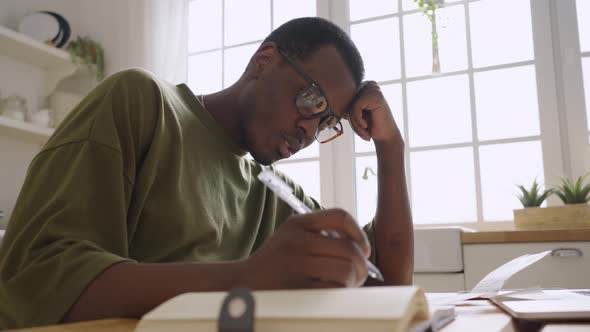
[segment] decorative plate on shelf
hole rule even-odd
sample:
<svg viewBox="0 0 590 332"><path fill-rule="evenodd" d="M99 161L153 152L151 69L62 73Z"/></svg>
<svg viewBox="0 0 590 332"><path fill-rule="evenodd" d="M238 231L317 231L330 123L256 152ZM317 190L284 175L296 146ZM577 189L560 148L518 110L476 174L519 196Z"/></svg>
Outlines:
<svg viewBox="0 0 590 332"><path fill-rule="evenodd" d="M28 15L21 20L19 27L20 32L42 42L59 48L64 46L70 38L70 26L63 16L54 12L46 11L40 11Z"/></svg>

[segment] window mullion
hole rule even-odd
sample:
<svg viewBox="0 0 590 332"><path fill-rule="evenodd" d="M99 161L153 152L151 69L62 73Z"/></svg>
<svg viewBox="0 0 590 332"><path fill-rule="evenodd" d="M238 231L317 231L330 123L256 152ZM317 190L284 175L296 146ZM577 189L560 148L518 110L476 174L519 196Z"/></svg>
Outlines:
<svg viewBox="0 0 590 332"><path fill-rule="evenodd" d="M321 203L326 207L332 207L336 206L335 192L337 191L335 184L334 177L332 174L335 169L334 144L319 144L320 154L320 186L322 201ZM331 14L330 10L331 4L331 0L316 0L316 12L318 17L327 19L331 19ZM341 137L336 141L343 138Z"/></svg>
<svg viewBox="0 0 590 332"><path fill-rule="evenodd" d="M346 128L343 136L328 144L324 144L320 145L320 153L321 167L320 171L322 182L322 199L326 206L335 206L343 208L353 215L356 215L355 165L354 154L354 134ZM318 6L318 16L329 19L349 34L348 19L348 1L334 0L317 0Z"/></svg>
<svg viewBox="0 0 590 332"><path fill-rule="evenodd" d="M553 33L555 21L551 19L551 0L535 0L530 2L531 9L535 62L539 114L545 183L547 187L559 182L559 177L570 172L567 167L569 158L567 146L567 135L563 125L564 118L560 116L560 93L561 87L556 76L560 68L559 59L554 51L559 42ZM550 197L547 205L556 205L559 201L554 197Z"/></svg>
<svg viewBox="0 0 590 332"><path fill-rule="evenodd" d="M469 3L464 4L466 41L468 74L469 85L470 107L471 116L472 138L475 184L476 204L477 222L479 223L484 222L483 211L483 193L481 177L481 169L479 151L479 145L477 125L477 118L475 92L472 46L471 37L471 27L470 20Z"/></svg>
<svg viewBox="0 0 590 332"><path fill-rule="evenodd" d="M400 14L398 23L399 25L400 47L401 85L403 116L401 120L403 123L404 131L403 136L405 149L404 154L406 183L407 187L408 197L411 207L412 205L412 187L411 174L409 134L409 114L407 96L407 85L408 81L406 76L405 53L405 35L403 26L405 15ZM402 5L402 0L398 0L398 8L401 13Z"/></svg>
<svg viewBox="0 0 590 332"><path fill-rule="evenodd" d="M565 175L578 176L585 174L590 167L590 156L588 148L588 133L584 92L577 17L575 0L564 0L562 1L549 1L552 16L553 30L551 31L554 39L558 41L553 46L553 54L555 58L557 89L560 113L562 141L566 144L562 144L564 159L567 167Z"/></svg>

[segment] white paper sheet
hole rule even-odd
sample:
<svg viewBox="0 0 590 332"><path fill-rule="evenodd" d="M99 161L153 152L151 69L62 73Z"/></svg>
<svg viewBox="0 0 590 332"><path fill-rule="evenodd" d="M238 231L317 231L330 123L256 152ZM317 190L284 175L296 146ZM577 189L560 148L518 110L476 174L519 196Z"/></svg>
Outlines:
<svg viewBox="0 0 590 332"><path fill-rule="evenodd" d="M535 263L548 255L552 251L545 251L537 254L527 254L516 258L506 263L488 274L470 291L474 293L495 294L501 290L507 280L518 272Z"/></svg>
<svg viewBox="0 0 590 332"><path fill-rule="evenodd" d="M462 292L455 294L447 294L440 296L429 298L429 303L433 305L447 305L480 297L487 298L492 297L497 295L504 285L506 281L518 272L537 262L547 256L552 251L546 251L535 254L527 254L516 258L504 264L491 272L478 282L476 286L469 292ZM520 293L522 296L523 290L513 292L503 293L502 296ZM532 293L538 293L538 287L528 290Z"/></svg>

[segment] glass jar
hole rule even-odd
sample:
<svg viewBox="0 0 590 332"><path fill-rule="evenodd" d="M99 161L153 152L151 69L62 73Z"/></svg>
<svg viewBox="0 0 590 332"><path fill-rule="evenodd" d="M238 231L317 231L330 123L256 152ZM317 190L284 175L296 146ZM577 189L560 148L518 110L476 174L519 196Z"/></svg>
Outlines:
<svg viewBox="0 0 590 332"><path fill-rule="evenodd" d="M18 95L12 95L0 100L0 115L10 118L22 121L26 121L27 117L28 111L26 103L26 99Z"/></svg>

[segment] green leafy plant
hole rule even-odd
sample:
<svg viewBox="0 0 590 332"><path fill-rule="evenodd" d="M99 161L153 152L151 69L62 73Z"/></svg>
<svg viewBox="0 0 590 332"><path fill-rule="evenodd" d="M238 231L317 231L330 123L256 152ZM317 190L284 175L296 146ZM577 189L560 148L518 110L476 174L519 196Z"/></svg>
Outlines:
<svg viewBox="0 0 590 332"><path fill-rule="evenodd" d="M553 189L548 189L540 193L540 188L535 178L529 191L523 185L516 185L521 190L522 194L518 196L520 201L524 207L538 207L542 204L545 199L553 193Z"/></svg>
<svg viewBox="0 0 590 332"><path fill-rule="evenodd" d="M75 40L71 41L66 48L73 62L81 66L85 66L96 75L96 79L100 81L104 78L104 51L101 45L95 41L87 37L82 37L78 36Z"/></svg>
<svg viewBox="0 0 590 332"><path fill-rule="evenodd" d="M440 62L439 58L438 37L437 25L436 16L436 9L441 8L445 5L445 0L413 0L418 6L431 23L432 48L433 56L433 65L432 69L433 73L440 73Z"/></svg>
<svg viewBox="0 0 590 332"><path fill-rule="evenodd" d="M576 204L587 203L590 199L590 184L583 185L586 175L577 178L575 182L571 179L567 177L561 177L561 185L556 187L554 191L560 198L564 204Z"/></svg>

